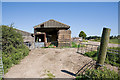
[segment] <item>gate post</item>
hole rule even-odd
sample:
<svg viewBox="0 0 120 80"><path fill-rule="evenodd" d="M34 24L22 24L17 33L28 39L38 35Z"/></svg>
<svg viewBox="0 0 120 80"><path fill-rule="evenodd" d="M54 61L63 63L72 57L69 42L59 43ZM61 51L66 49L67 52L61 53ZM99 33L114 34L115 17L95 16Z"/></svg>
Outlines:
<svg viewBox="0 0 120 80"><path fill-rule="evenodd" d="M103 28L102 36L100 44L100 48L97 60L96 64L96 68L100 67L98 66L103 66L104 64L105 59L106 57L107 47L109 42L109 38L111 29L107 28Z"/></svg>

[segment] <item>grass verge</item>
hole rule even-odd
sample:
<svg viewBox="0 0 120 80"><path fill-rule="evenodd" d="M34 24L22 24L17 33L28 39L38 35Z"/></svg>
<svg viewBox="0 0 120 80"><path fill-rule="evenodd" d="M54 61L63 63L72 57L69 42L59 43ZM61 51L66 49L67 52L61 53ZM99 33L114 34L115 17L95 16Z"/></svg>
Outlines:
<svg viewBox="0 0 120 80"><path fill-rule="evenodd" d="M105 63L110 64L114 66L118 66L116 67L120 66L120 59L119 61L120 57L120 55L119 57L120 53L116 54L112 53L109 53L107 50L106 60L105 58ZM92 52L87 52L84 54L83 55L90 57L94 60L97 60L98 52L96 51L90 51ZM117 50L120 48L116 47L118 48L112 47L108 49L112 49Z"/></svg>
<svg viewBox="0 0 120 80"><path fill-rule="evenodd" d="M113 71L114 70L110 71L112 70L105 68L107 67L103 67L101 70L101 68L95 69L89 69L84 73L86 74L81 74L75 78L77 78L77 79L81 78L88 79L92 79L90 80L95 79L104 80L105 79L106 80L108 78L114 80L112 79L119 80L120 78L120 77L117 72Z"/></svg>

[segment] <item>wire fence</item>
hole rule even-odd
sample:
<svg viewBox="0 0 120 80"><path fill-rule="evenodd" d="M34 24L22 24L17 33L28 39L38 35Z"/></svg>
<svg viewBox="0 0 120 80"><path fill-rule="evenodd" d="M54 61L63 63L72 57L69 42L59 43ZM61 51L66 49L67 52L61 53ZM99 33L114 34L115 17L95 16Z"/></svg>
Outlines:
<svg viewBox="0 0 120 80"><path fill-rule="evenodd" d="M2 47L1 45L0 54L0 79L3 78L4 78L4 71L2 59Z"/></svg>
<svg viewBox="0 0 120 80"><path fill-rule="evenodd" d="M91 44L79 43L78 46L77 52L80 53L84 54L84 53L92 51L98 51L98 50L100 46L98 45ZM111 49L108 48L107 50L107 54L108 53L118 54L120 51L119 50Z"/></svg>
<svg viewBox="0 0 120 80"><path fill-rule="evenodd" d="M84 53L92 51L97 51L97 49L99 46L100 45L87 44L83 43L79 43L78 46L77 52L80 53L84 54Z"/></svg>
<svg viewBox="0 0 120 80"><path fill-rule="evenodd" d="M85 54L86 52L97 51L97 55L99 52L100 46L99 45L87 44L83 43L79 43L78 46L77 53ZM80 70L77 70L79 71L75 74L77 75L82 74L80 75L84 75L89 78L91 77L87 75L85 75L86 70L91 69L95 66L96 66L96 62L93 60L91 61L82 67L81 66ZM119 56L120 59L120 51L117 49L118 50L109 48L108 47L107 52L106 58L110 56L107 55L110 55L112 59L110 59L114 61L112 62L116 62L117 58L116 60L116 56ZM118 71L119 72L120 74L120 71Z"/></svg>

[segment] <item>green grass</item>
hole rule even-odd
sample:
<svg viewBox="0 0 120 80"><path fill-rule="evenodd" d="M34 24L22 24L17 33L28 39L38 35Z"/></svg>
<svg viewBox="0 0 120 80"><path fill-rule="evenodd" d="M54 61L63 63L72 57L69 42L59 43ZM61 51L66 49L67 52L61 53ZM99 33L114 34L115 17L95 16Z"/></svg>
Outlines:
<svg viewBox="0 0 120 80"><path fill-rule="evenodd" d="M72 46L71 47L73 48L84 47L86 46L84 44L80 45L82 44L79 45L78 43L78 45L74 42L72 42Z"/></svg>
<svg viewBox="0 0 120 80"><path fill-rule="evenodd" d="M114 66L120 66L120 64L119 55L117 54L111 53L107 53L105 61L105 63L110 64ZM83 55L90 57L94 60L98 60L97 59L98 52L96 51L90 51L92 52L87 52L84 54ZM108 49L111 49L118 50L120 48L116 48L115 47L111 48ZM120 54L120 53L119 52L119 54Z"/></svg>
<svg viewBox="0 0 120 80"><path fill-rule="evenodd" d="M120 50L120 47L109 47L108 49Z"/></svg>
<svg viewBox="0 0 120 80"><path fill-rule="evenodd" d="M47 47L49 48L56 48L53 46L56 46L52 44Z"/></svg>
<svg viewBox="0 0 120 80"><path fill-rule="evenodd" d="M83 39L82 42L89 42L87 40Z"/></svg>
<svg viewBox="0 0 120 80"><path fill-rule="evenodd" d="M85 47L85 45L81 44L83 45L79 45L74 42L73 43L72 41L71 46L67 46L61 47L59 48L76 48L81 47ZM51 45L53 44L49 45L48 47L40 47L43 48L56 48L54 46L56 45ZM88 41L83 41L86 42Z"/></svg>
<svg viewBox="0 0 120 80"><path fill-rule="evenodd" d="M49 79L54 78L56 77L51 73L49 72L51 71L47 71L48 73L47 74L48 78L51 78Z"/></svg>
<svg viewBox="0 0 120 80"><path fill-rule="evenodd" d="M97 51L90 51L92 52L87 52L84 54L83 55L90 57L94 60L97 60Z"/></svg>
<svg viewBox="0 0 120 80"><path fill-rule="evenodd" d="M66 46L60 48L78 48L78 46L74 41L73 43L72 41L71 46Z"/></svg>
<svg viewBox="0 0 120 80"><path fill-rule="evenodd" d="M71 47L73 48L77 48L79 46L74 42L72 42L72 46Z"/></svg>
<svg viewBox="0 0 120 80"><path fill-rule="evenodd" d="M120 44L120 40L118 39L111 39L110 38L109 43L117 44Z"/></svg>
<svg viewBox="0 0 120 80"><path fill-rule="evenodd" d="M89 40L92 41L100 42L100 39L92 39L94 40Z"/></svg>
<svg viewBox="0 0 120 80"><path fill-rule="evenodd" d="M92 80L92 78L102 80L106 79L105 80L108 78L112 79L113 80L113 79L118 80L120 79L120 77L117 72L113 71L110 71L112 70L105 68L107 67L103 67L101 70L101 68L95 69L89 69L84 73L86 74L81 74L75 78L78 78L76 79L82 78L87 79L91 79Z"/></svg>
<svg viewBox="0 0 120 80"><path fill-rule="evenodd" d="M51 44L47 47L40 47L43 48L56 48L55 45Z"/></svg>

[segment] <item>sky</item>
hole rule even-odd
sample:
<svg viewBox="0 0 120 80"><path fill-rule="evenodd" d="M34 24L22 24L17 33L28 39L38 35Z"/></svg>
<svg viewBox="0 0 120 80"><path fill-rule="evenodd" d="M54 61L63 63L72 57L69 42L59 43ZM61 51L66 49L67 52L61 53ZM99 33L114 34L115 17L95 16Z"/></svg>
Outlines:
<svg viewBox="0 0 120 80"><path fill-rule="evenodd" d="M2 0L2 2L118 2L120 0Z"/></svg>
<svg viewBox="0 0 120 80"><path fill-rule="evenodd" d="M70 30L72 31L72 37L78 37L80 31L84 31L88 36L92 36L94 35L101 36L103 28L104 27L110 28L111 30L111 35L118 35L118 2L2 2L2 24L5 25L9 25L12 23L14 23L15 28L25 31L33 33L33 27L36 25L46 21L50 19L53 19L71 26Z"/></svg>

